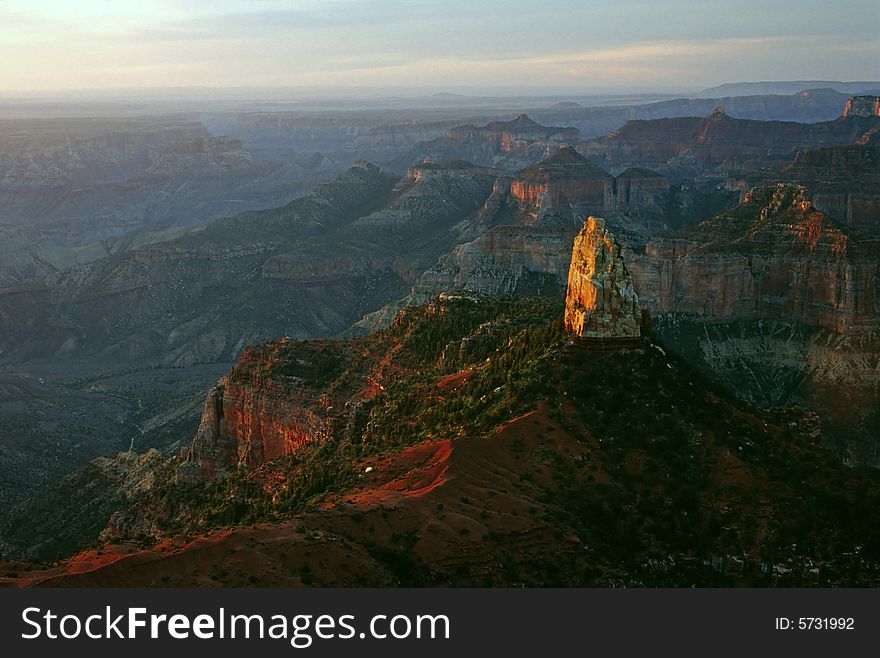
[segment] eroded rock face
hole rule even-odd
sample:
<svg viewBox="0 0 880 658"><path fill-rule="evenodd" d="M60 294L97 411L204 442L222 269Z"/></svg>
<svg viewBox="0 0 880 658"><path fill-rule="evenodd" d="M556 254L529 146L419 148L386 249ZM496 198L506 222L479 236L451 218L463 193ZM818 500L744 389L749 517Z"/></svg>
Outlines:
<svg viewBox="0 0 880 658"><path fill-rule="evenodd" d="M844 117L851 117L855 116L862 117L880 117L880 97L876 96L854 96L848 100L842 115Z"/></svg>
<svg viewBox="0 0 880 658"><path fill-rule="evenodd" d="M638 338L641 334L641 314L638 299L622 256L620 246L606 229L604 219L590 217L575 240L569 273L565 315L565 327L567 331L584 338Z"/></svg>
<svg viewBox="0 0 880 658"><path fill-rule="evenodd" d="M510 190L511 197L516 200L520 208L537 220L543 215L550 214L557 209L574 206L585 206L603 210L612 208L614 179L611 175L587 161L573 149L564 147L557 154L521 171L512 182Z"/></svg>
<svg viewBox="0 0 880 658"><path fill-rule="evenodd" d="M562 146L575 144L579 138L579 130L572 128L542 126L525 115L520 115L511 121L493 121L484 126L463 125L451 128L438 138L418 144L401 158L401 163L411 164L427 158L435 162L462 159L479 165L496 167L510 171L517 170L554 153Z"/></svg>
<svg viewBox="0 0 880 658"><path fill-rule="evenodd" d="M443 290L467 290L486 294L519 295L552 294L561 292L569 259L565 257L572 239L573 230L555 227L497 226L490 229L474 240L457 246L422 275L414 291L422 296L418 300L427 299Z"/></svg>
<svg viewBox="0 0 880 658"><path fill-rule="evenodd" d="M763 173L751 180L756 184L781 181L798 184L806 189L813 207L837 220L842 225L869 236L880 237L880 145L872 141L875 131L867 133L860 144L801 151L794 162L780 169Z"/></svg>
<svg viewBox="0 0 880 658"><path fill-rule="evenodd" d="M233 369L208 393L200 425L192 444L181 453L185 460L178 468L178 480L183 481L200 481L217 477L240 468L253 468L275 458L291 453L304 444L323 440L332 430L331 402L322 392L318 373L335 371L336 363L322 352L319 344L298 344L298 350L289 350L290 340L281 340L246 349Z"/></svg>
<svg viewBox="0 0 880 658"><path fill-rule="evenodd" d="M616 209L623 211L631 210L640 211L658 209L666 198L670 188L670 179L646 168L633 167L626 170L616 177L614 187L614 204Z"/></svg>
<svg viewBox="0 0 880 658"><path fill-rule="evenodd" d="M629 121L621 128L597 139L580 142L577 147L580 153L613 173L627 167L646 167L677 180L697 177L701 175L738 176L790 160L802 149L845 145L855 142L877 125L878 117L861 102L851 99L848 109L837 120L805 124L786 121L755 121L730 117L721 106L705 118L689 117Z"/></svg>
<svg viewBox="0 0 880 658"><path fill-rule="evenodd" d="M483 187L484 202L477 212L456 226L461 241L418 276L410 295L366 316L352 328L355 333L370 332L387 327L400 308L421 304L443 291L463 290L485 294L524 296L564 294L571 260L571 244L586 216L602 215L615 230L623 229L622 243L629 244L666 227L664 217L670 198L670 179L647 169L631 168L614 177L588 161L571 148L561 147L557 153L512 175L498 175L490 192ZM408 177L422 176L439 166L422 164L412 169ZM471 181L490 170L468 165ZM454 163L444 163L443 168L459 166Z"/></svg>
<svg viewBox="0 0 880 658"><path fill-rule="evenodd" d="M740 206L684 231L651 239L642 255L634 254L627 260L640 298L654 313L689 313L715 320L752 319L774 319L795 320L841 333L877 327L877 275L879 259L875 242L856 239L840 229L836 222L812 206L803 187L783 183L751 190Z"/></svg>

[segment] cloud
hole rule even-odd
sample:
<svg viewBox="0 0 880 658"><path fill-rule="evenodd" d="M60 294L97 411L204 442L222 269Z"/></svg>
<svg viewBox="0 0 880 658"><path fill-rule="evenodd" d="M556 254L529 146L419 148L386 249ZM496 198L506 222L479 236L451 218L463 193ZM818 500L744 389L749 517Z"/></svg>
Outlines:
<svg viewBox="0 0 880 658"><path fill-rule="evenodd" d="M512 85L521 86L648 85L706 85L729 80L818 77L853 79L874 76L879 68L877 39L880 10L875 3L856 0L843 8L811 0L768 2L749 0L740 3L630 0L550 0L541 4L530 0L446 0L442 3L424 0L223 0L156 0L146 3L123 0L40 0L0 0L0 88L195 85L232 86L313 85Z"/></svg>

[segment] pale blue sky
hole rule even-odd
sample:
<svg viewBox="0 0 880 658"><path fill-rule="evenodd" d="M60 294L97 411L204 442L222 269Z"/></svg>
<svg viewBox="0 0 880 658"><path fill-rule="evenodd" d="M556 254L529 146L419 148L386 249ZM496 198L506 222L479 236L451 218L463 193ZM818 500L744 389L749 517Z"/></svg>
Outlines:
<svg viewBox="0 0 880 658"><path fill-rule="evenodd" d="M709 86L728 81L800 79L876 80L880 75L880 3L876 0L830 2L813 0L713 1L453 0L0 0L0 90L189 86L322 86L511 87L656 89Z"/></svg>

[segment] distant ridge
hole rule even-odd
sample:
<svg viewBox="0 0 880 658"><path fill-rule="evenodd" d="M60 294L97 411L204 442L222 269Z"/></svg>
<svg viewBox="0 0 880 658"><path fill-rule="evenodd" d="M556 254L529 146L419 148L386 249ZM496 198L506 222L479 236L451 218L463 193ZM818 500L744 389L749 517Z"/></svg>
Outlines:
<svg viewBox="0 0 880 658"><path fill-rule="evenodd" d="M807 89L832 89L842 93L857 94L873 90L880 89L880 81L853 81L849 82L833 81L805 81L768 81L727 83L705 89L698 94L702 97L737 96L744 96L770 94L794 94Z"/></svg>

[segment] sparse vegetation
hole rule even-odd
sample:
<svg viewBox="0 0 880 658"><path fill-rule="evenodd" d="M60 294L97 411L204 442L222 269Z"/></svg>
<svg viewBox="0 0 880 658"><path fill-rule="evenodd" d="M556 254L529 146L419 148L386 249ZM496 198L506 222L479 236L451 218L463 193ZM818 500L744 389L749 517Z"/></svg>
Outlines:
<svg viewBox="0 0 880 658"><path fill-rule="evenodd" d="M418 552L420 531L434 538L437 526L400 525L395 510L333 507L350 522L343 540L358 543L399 584L651 585L812 583L864 584L877 577L880 560L880 488L876 474L852 472L788 426L793 411L767 412L738 400L668 350L648 339L640 349L607 352L572 342L562 333L560 304L545 300L457 299L410 310L387 331L351 341L273 344L278 353L269 370L274 381L297 376L323 396L358 395L365 380L382 383L346 411L341 404L331 432L320 441L305 444L292 454L200 484L176 484L173 460L157 471L155 485L129 512L149 532L145 540L290 518L355 485L364 474L363 461L388 456L422 441L487 435L540 404L549 412L530 418L529 433L513 437L505 445L516 471L494 469L494 476L509 478L479 498L469 490L430 507L434 524L457 523L450 532L458 542L490 544L497 554L490 574L459 564L444 570L423 562ZM542 529L552 549L525 555L511 549L509 530L501 522ZM320 584L318 573L304 567L299 576L303 584ZM305 524L300 529L306 542L321 542L321 534ZM579 451L561 450L558 445L574 436ZM216 568L209 577L222 581L228 574Z"/></svg>

